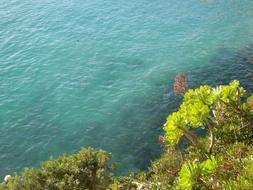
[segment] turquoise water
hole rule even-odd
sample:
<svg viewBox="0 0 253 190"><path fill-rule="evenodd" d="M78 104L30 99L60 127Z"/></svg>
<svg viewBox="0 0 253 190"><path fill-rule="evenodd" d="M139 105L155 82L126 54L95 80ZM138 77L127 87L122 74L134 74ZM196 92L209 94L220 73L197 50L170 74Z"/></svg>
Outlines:
<svg viewBox="0 0 253 190"><path fill-rule="evenodd" d="M145 169L152 159L158 158L161 151L157 137L162 133L162 126L168 114L175 110L181 98L173 95L172 86L175 75L179 72L187 74L192 88L205 83L213 85L226 83L233 79L240 79L243 85L249 90L253 89L253 0L172 0L168 1L162 0L151 1L145 0L114 1L110 0L43 0L1 0L0 7L0 176L17 171L21 171L24 167L35 167L42 161L54 156L75 152L86 146L104 149L113 153L114 160L120 163L120 174Z"/></svg>

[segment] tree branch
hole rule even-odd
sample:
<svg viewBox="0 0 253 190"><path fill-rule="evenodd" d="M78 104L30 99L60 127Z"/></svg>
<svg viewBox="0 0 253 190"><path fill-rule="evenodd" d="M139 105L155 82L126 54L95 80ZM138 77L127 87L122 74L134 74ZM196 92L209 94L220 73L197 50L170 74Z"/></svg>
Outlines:
<svg viewBox="0 0 253 190"><path fill-rule="evenodd" d="M191 143L199 147L201 146L201 144L198 139L196 135L190 131L182 127L179 127L179 129L183 132L187 139L191 141Z"/></svg>
<svg viewBox="0 0 253 190"><path fill-rule="evenodd" d="M209 151L208 149L209 154L211 154L215 143L214 129L212 125L208 119L207 118L206 123L210 133L210 140Z"/></svg>

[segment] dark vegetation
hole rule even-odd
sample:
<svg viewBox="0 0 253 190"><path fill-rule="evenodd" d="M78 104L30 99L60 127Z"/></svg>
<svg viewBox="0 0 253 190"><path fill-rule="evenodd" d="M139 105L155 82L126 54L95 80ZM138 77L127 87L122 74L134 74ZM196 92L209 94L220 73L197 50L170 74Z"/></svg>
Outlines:
<svg viewBox="0 0 253 190"><path fill-rule="evenodd" d="M248 190L253 189L253 95L245 98L245 91L240 85L238 81L233 81L229 85L212 88L210 86L204 85L194 90L189 90L185 93L183 101L177 112L170 114L164 126L165 135L160 137L164 148L164 152L160 159L154 161L148 170L144 172L130 174L127 176L116 177L113 173L117 167L110 162L111 155L101 150L97 151L91 148L83 149L79 153L50 160L41 164L41 168L37 169L27 169L21 174L11 178L7 184L2 185L0 189L13 190L83 190L87 189L96 190L104 189L121 190L141 189L162 190L172 189L179 190L206 190L227 190ZM178 83L179 87L173 86L182 94L187 80L187 79L179 75L180 82ZM202 129L207 132L205 136L199 136L195 131L198 129ZM185 149L180 148L182 143L188 144Z"/></svg>

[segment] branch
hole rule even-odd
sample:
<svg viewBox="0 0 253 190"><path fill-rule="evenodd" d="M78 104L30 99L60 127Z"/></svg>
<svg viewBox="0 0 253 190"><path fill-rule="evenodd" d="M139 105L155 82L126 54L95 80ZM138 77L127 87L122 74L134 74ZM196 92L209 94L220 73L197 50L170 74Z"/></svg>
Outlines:
<svg viewBox="0 0 253 190"><path fill-rule="evenodd" d="M192 143L193 144L199 146L197 147L201 147L201 144L198 139L196 135L190 131L182 127L179 127L179 129L183 132L187 139L191 141Z"/></svg>
<svg viewBox="0 0 253 190"><path fill-rule="evenodd" d="M211 154L215 143L214 129L212 125L209 120L206 120L207 126L209 130L210 134L210 142L211 140L209 147L209 151L208 149L209 154Z"/></svg>
<svg viewBox="0 0 253 190"><path fill-rule="evenodd" d="M208 151L210 155L211 154L212 154L213 149L215 141L214 132L213 131L213 127L210 125L208 125L208 126L210 133L210 138L211 140Z"/></svg>
<svg viewBox="0 0 253 190"><path fill-rule="evenodd" d="M229 107L232 107L238 115L239 114L241 113L241 109L232 105L231 105L220 98L219 97L219 101L220 101L224 104ZM230 100L231 102L231 99Z"/></svg>

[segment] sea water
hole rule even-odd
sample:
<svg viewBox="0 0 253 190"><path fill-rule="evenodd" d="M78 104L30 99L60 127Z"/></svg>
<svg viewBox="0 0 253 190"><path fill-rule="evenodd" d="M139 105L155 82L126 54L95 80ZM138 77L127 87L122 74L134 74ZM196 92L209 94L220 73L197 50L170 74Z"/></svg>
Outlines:
<svg viewBox="0 0 253 190"><path fill-rule="evenodd" d="M91 146L97 149L101 148L113 153L113 160L120 164L119 170L121 174L146 169L151 161L159 157L162 151L159 145L158 136L163 133L162 127L168 114L176 110L182 98L173 94L173 80L177 73L187 74L189 81L189 86L193 88L203 84L215 85L226 84L232 80L239 79L249 92L253 89L253 0L152 0L61 0L1 0L0 5L0 176L22 171L24 167L38 167L40 162L46 160L51 156L56 157L65 153L70 154L78 151L83 147Z"/></svg>

